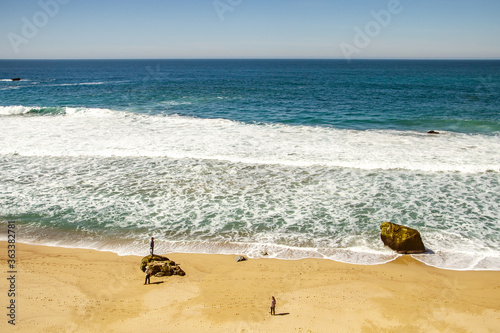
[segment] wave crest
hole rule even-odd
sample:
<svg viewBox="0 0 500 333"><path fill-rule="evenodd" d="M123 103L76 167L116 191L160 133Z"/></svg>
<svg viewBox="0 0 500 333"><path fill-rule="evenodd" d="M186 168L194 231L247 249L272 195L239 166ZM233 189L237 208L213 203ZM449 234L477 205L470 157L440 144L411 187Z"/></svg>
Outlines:
<svg viewBox="0 0 500 333"><path fill-rule="evenodd" d="M127 157L160 157L178 159L220 160L234 163L287 165L296 167L321 166L370 170L391 170L396 169L429 172L500 172L500 135L467 134L444 132L437 136L419 132L388 130L348 130L325 127L295 126L280 124L251 124L223 119L207 119L173 115L145 115L98 108L45 108L13 106L0 108L0 114L15 115L37 115L33 117L11 117L2 120L3 131L0 135L1 141L9 143L0 148L0 154L16 154L26 156L43 156L66 157L70 156Z"/></svg>

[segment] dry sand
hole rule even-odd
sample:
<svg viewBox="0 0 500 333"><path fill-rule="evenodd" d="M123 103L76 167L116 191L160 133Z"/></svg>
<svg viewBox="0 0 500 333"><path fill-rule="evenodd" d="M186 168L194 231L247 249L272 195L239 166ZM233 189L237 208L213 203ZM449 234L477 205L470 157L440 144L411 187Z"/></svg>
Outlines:
<svg viewBox="0 0 500 333"><path fill-rule="evenodd" d="M106 252L16 244L16 326L8 325L8 305L7 242L0 242L0 256L2 263L2 275L0 287L2 315L0 325L0 332L378 332L500 332L500 272L464 272L441 270L427 266L407 256L384 265L366 266L339 263L328 260L311 259L291 261L268 259L253 259L237 263L234 256L189 254L165 254L178 263L187 275L158 278L152 276L150 285L144 285L145 274L139 270L140 256L120 256ZM268 314L272 295L277 298L276 317Z"/></svg>

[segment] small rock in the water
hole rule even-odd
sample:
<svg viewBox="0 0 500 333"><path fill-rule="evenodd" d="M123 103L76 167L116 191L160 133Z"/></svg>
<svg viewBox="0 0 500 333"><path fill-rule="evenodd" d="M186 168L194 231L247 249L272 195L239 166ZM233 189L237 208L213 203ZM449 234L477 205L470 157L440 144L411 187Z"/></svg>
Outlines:
<svg viewBox="0 0 500 333"><path fill-rule="evenodd" d="M13 78L10 80L15 81L19 81L22 79L20 78Z"/></svg>
<svg viewBox="0 0 500 333"><path fill-rule="evenodd" d="M439 134L441 133L433 130L431 130L426 133L431 134Z"/></svg>
<svg viewBox="0 0 500 333"><path fill-rule="evenodd" d="M243 256L238 256L235 258L236 262L246 261L247 259Z"/></svg>
<svg viewBox="0 0 500 333"><path fill-rule="evenodd" d="M381 229L381 238L384 244L385 245L401 254L410 254L423 253L426 251L419 232L417 230L404 226L388 222L383 222L380 227Z"/></svg>

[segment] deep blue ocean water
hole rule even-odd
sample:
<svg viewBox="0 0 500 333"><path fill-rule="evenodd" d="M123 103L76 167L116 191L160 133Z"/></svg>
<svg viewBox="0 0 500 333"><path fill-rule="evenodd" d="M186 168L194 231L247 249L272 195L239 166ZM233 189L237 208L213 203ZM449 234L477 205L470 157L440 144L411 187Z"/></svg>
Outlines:
<svg viewBox="0 0 500 333"><path fill-rule="evenodd" d="M93 248L125 254L148 254L147 240L154 235L159 251L231 253L282 258L318 257L363 264L377 264L396 257L381 244L379 225L386 220L420 229L425 244L433 253L414 256L427 264L450 269L500 269L500 61L330 60L69 60L12 61L0 60L0 225L14 219L20 227L19 240L29 243ZM430 130L439 131L438 135L426 134Z"/></svg>

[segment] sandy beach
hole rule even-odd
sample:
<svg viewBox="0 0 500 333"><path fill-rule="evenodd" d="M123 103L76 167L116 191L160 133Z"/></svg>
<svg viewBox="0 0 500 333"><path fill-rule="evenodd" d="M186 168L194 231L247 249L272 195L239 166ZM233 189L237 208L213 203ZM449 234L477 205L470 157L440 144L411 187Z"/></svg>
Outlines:
<svg viewBox="0 0 500 333"><path fill-rule="evenodd" d="M499 332L500 325L500 272L482 271L463 272L442 270L427 266L407 256L383 265L367 266L345 264L326 260L311 259L291 261L268 259L253 259L236 263L234 255L164 254L179 264L187 275L157 278L152 276L150 285L144 285L145 274L139 270L140 257L119 255L100 251L16 244L16 278L15 282L16 326L8 324L9 317L4 314L0 326L0 332L286 332ZM11 299L8 295L7 242L0 242L2 266L1 302L4 313ZM276 317L268 313L272 295L277 299Z"/></svg>

